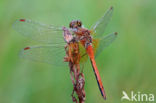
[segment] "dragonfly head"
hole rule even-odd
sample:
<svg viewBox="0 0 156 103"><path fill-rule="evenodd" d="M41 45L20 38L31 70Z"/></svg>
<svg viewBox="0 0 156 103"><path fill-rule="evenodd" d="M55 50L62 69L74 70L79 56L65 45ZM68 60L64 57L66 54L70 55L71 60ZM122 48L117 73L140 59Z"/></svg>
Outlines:
<svg viewBox="0 0 156 103"><path fill-rule="evenodd" d="M79 20L73 20L75 21L71 21L69 25L69 27L73 29L76 28L81 27L82 26L82 22Z"/></svg>

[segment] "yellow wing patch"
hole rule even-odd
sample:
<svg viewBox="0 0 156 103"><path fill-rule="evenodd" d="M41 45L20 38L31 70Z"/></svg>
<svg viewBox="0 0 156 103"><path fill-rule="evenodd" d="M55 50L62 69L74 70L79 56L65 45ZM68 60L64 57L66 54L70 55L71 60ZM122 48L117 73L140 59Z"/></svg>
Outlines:
<svg viewBox="0 0 156 103"><path fill-rule="evenodd" d="M88 53L87 55L86 50L83 45L79 42L79 47L81 59L80 57L80 63L85 63L88 59ZM99 45L99 39L93 39L93 42L92 42L94 54L95 55L98 47Z"/></svg>
<svg viewBox="0 0 156 103"><path fill-rule="evenodd" d="M93 47L94 55L95 56L97 49L99 45L99 41L101 40L97 39L93 39L92 43Z"/></svg>
<svg viewBox="0 0 156 103"><path fill-rule="evenodd" d="M81 59L80 57L80 63L83 63L87 61L88 60L88 56L85 49L83 45L79 42L79 47Z"/></svg>

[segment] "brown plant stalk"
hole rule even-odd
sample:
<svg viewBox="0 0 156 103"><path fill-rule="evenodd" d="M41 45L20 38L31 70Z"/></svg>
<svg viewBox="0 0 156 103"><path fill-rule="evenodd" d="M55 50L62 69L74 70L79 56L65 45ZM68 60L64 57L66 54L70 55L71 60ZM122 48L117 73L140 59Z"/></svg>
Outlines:
<svg viewBox="0 0 156 103"><path fill-rule="evenodd" d="M72 97L73 102L78 103L84 103L85 101L85 91L84 89L85 81L83 72L80 72L80 66L79 61L80 63L80 57L79 46L77 42L72 42L68 44L67 44L65 48L66 53L66 57L63 59L67 62L69 62L70 76L72 81L73 87L73 91L71 95ZM78 96L74 96L75 93Z"/></svg>

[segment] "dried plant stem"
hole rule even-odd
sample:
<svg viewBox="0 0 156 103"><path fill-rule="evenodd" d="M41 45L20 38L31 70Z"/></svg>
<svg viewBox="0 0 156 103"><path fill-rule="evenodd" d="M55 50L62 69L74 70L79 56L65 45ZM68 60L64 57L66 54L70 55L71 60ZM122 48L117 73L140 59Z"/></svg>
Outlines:
<svg viewBox="0 0 156 103"><path fill-rule="evenodd" d="M69 63L70 70L70 74L73 86L72 98L73 102L74 102L78 103L78 102L75 96L74 97L74 93L76 93L78 97L79 101L79 103L83 103L85 102L85 95L84 86L85 82L83 73L80 73L80 68L79 67L81 66L77 65L74 65L76 64Z"/></svg>
<svg viewBox="0 0 156 103"><path fill-rule="evenodd" d="M69 44L65 47L66 53L65 61L69 62L70 74L71 79L72 81L73 87L72 98L73 102L78 103L84 103L85 101L85 91L84 89L85 81L83 72L80 72L80 68L79 61L80 60L79 47L77 43L71 43ZM73 95L76 94L77 96L77 98Z"/></svg>

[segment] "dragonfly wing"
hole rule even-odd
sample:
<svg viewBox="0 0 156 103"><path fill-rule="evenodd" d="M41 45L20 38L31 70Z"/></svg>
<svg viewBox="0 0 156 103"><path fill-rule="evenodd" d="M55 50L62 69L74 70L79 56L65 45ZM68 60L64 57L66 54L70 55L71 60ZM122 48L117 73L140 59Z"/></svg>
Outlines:
<svg viewBox="0 0 156 103"><path fill-rule="evenodd" d="M113 11L113 7L111 7L111 8L107 10L107 11L102 18L101 18L91 27L91 31L92 29L95 33L95 37L103 37L104 32L106 27L110 20L112 16ZM93 34L93 36L94 36L94 35Z"/></svg>
<svg viewBox="0 0 156 103"><path fill-rule="evenodd" d="M61 27L57 27L50 25L48 25L37 22L31 20L23 19L19 19L21 20L17 20L13 25L13 28L20 33L29 38L33 40L35 40L42 43L47 43L47 44L51 43L53 44L64 43L63 34L62 35L63 31Z"/></svg>
<svg viewBox="0 0 156 103"><path fill-rule="evenodd" d="M116 38L117 36L117 32L116 32L109 34L98 40L95 40L98 42L95 43L96 45L93 44L93 45L96 50L95 50L94 50L96 54L95 53L95 57L96 57L103 51L105 47L109 46ZM97 47L98 45L98 48ZM97 48L97 49L96 49L96 48Z"/></svg>
<svg viewBox="0 0 156 103"><path fill-rule="evenodd" d="M81 58L80 61L81 64L85 64L87 62L88 58L88 53L87 55L86 50L84 46L79 42L79 49Z"/></svg>
<svg viewBox="0 0 156 103"><path fill-rule="evenodd" d="M47 46L35 46L27 47L21 50L20 55L21 59L22 58L28 59L33 61L44 62L50 64L59 65L63 65L68 64L64 62L63 59L65 55L65 52L63 44L62 47L60 44L59 46L57 45L53 46L55 45L52 46L51 44L50 46L46 45Z"/></svg>

